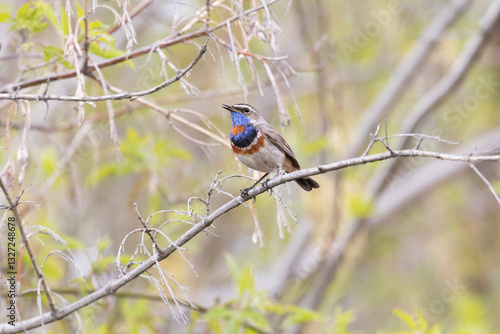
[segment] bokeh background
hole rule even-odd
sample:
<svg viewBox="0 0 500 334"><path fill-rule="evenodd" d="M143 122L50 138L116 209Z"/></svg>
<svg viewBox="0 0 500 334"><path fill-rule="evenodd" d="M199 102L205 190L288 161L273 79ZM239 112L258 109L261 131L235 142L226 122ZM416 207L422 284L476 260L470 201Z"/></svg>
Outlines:
<svg viewBox="0 0 500 334"><path fill-rule="evenodd" d="M136 246L142 241L139 233L126 237L133 230L141 228L133 203L144 218L161 210L183 210L203 216L205 206L193 196L205 199L212 180L236 174L259 177L237 162L227 146L231 118L220 104L250 103L288 140L303 167L311 167L361 155L380 124L379 136L416 132L449 140L422 139L421 150L480 155L497 153L500 140L499 1L395 1L281 0L265 6L263 1L211 0L208 28L221 26L209 33L208 51L183 80L142 99L129 100L80 104L66 101L32 102L0 101L2 179L9 184L13 197L25 188L24 200L38 203L19 207L38 261L44 261L44 273L51 288L63 299L72 302L118 277L117 260L125 266L135 251L137 262L149 256ZM151 281L159 277L155 269L110 296L80 310L81 326L74 316L44 327L51 332L126 333L278 333L497 333L500 292L499 205L488 186L467 164L425 159L399 159L355 167L314 177L322 187L308 194L292 183L278 187L273 195L261 194L250 207L240 206L217 219L209 233L196 236L182 251L197 273L177 252L161 263L175 297L195 303L199 310L165 305ZM0 1L0 90L11 93L14 83L70 71L84 61L69 41L72 34L80 48L84 46L82 13L89 10L90 57L96 64L148 46L151 52L103 69L97 79L81 76L87 96L103 95L102 79L122 91L135 92L156 86L190 64L206 40L206 1L51 1ZM21 251L19 314L22 320L37 316L36 281L26 254ZM18 93L74 95L80 85L75 77L21 88ZM156 228L169 219L177 219L160 228L173 241L190 227L187 214L159 213L148 222ZM476 165L495 191L500 190L498 162ZM219 189L235 196L251 183L239 177L225 179ZM419 138L392 137L388 140L392 148L417 146ZM231 199L221 191L211 197L212 210ZM126 10L137 15L121 28L117 23ZM172 40L176 42L158 52L151 46ZM110 135L110 109L114 115L116 136ZM81 269L80 274L72 263L53 251L65 253ZM174 319L182 311L189 320L188 325ZM387 151L378 142L369 153ZM153 252L148 239L144 246ZM3 225L1 245L5 242Z"/></svg>

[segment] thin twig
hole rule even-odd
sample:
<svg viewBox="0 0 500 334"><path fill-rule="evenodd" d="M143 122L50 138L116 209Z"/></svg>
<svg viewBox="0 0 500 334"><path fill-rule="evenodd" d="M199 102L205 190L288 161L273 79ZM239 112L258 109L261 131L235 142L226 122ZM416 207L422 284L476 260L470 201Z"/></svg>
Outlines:
<svg viewBox="0 0 500 334"><path fill-rule="evenodd" d="M434 17L415 43L413 47L395 69L391 77L384 88L377 96L375 100L363 113L361 117L363 120L357 130L354 131L353 142L352 148L350 152L350 156L355 156L362 148L364 144L363 136L374 128L381 119L400 98L402 94L419 71L421 64L433 50L440 40L448 27L459 18L469 4L471 0L460 0L458 1L451 1L449 5L445 5Z"/></svg>
<svg viewBox="0 0 500 334"><path fill-rule="evenodd" d="M89 39L89 34L88 13L88 0L84 0L84 14L83 18L84 26L84 33L83 50L82 48L83 54L83 59L82 72L85 76L86 75L88 71L89 53L89 48L90 44Z"/></svg>
<svg viewBox="0 0 500 334"><path fill-rule="evenodd" d="M156 236L152 234L151 230L148 226L146 222L142 217L138 210L137 204L135 203L133 203L134 209L137 215L139 221L140 221L144 228L144 232L149 236L153 244L157 251L157 252L161 252L161 248L159 246L157 242Z"/></svg>
<svg viewBox="0 0 500 334"><path fill-rule="evenodd" d="M22 224L22 221L18 211L17 207L19 203L19 197L14 202L10 195L10 194L5 186L1 177L0 178L0 186L9 204L9 210L11 210L15 217L22 241L28 254L34 271L39 283L41 284L46 294L47 300L51 311L49 314L57 320L61 318L58 314L58 309L53 300L50 288L46 282L42 271L39 267L30 244L26 233ZM41 308L39 312L42 312Z"/></svg>
<svg viewBox="0 0 500 334"><path fill-rule="evenodd" d="M110 136L113 142L114 150L115 148L115 152L116 162L120 162L122 157L119 148L119 140L116 127L114 110L112 104L110 100L105 100L107 112L110 131ZM100 69L96 66L94 62L92 62L100 81L103 92L106 95L108 95L108 89L106 81Z"/></svg>
<svg viewBox="0 0 500 334"><path fill-rule="evenodd" d="M203 218L173 243L152 256L127 273L109 283L104 287L60 309L56 314L48 313L22 321L16 323L15 329L5 324L0 325L0 333L13 333L38 327L43 323L48 324L64 317L106 296L115 292L173 253L212 224L218 218L226 213L243 204L241 196L240 196L222 205L208 215ZM268 182L266 187L259 186L249 191L248 197L253 198L281 184L305 177L311 176L375 162L397 158L431 158L456 162L471 163L483 161L491 161L496 162L500 161L500 155L473 156L469 155L455 155L436 152L413 150L401 150L370 155L336 162L290 173L273 178ZM352 235L357 231L358 227L354 225L350 227ZM351 239L348 233L345 240L347 244Z"/></svg>
<svg viewBox="0 0 500 334"><path fill-rule="evenodd" d="M129 19L133 18L139 14L152 4L154 0L145 0L139 4L133 9L125 20L124 22L118 22L107 30L107 33L111 35L112 34L118 30L122 25L128 23Z"/></svg>
<svg viewBox="0 0 500 334"><path fill-rule="evenodd" d="M218 135L178 115L175 110L167 110L155 103L143 98L138 98L134 100L134 101L139 103L156 111L160 113L166 117L170 120L174 120L208 137L225 146L229 148L230 146L229 141L221 136ZM108 86L109 90L116 92L122 92L119 88L112 86Z"/></svg>
<svg viewBox="0 0 500 334"><path fill-rule="evenodd" d="M207 31L203 28L189 34L178 36L176 34L174 38L168 38L158 43L156 42L150 45L138 49L132 52L117 57L102 61L96 64L101 69L134 59L140 56L148 54L152 48L167 48L203 36L209 36L211 33L224 27L229 23L236 21L249 14L265 8L265 5L261 5L245 11L226 20L209 29ZM18 89L34 86L44 83L48 80L52 82L64 79L75 77L77 73L75 69L67 72L52 75L48 75L6 85L0 88L0 92L12 92ZM272 0L267 3L267 6L272 5L280 0ZM90 67L89 71L93 69Z"/></svg>
<svg viewBox="0 0 500 334"><path fill-rule="evenodd" d="M207 50L208 38L206 42L201 48L195 59L183 70L170 79L152 88L145 90L131 93L127 92L116 94L97 96L71 96L49 95L23 94L11 93L13 94L0 93L0 100L5 99L17 101L22 100L37 101L47 101L51 100L62 101L92 102L114 100L133 99L154 93L178 81L191 70L202 57ZM98 67L98 64L94 65Z"/></svg>
<svg viewBox="0 0 500 334"><path fill-rule="evenodd" d="M477 168L473 163L468 163L469 167L480 177L490 190L497 201L500 205L500 198L490 182L487 179Z"/></svg>
<svg viewBox="0 0 500 334"><path fill-rule="evenodd" d="M370 142L365 151L362 155L362 157L364 157L368 155L376 141L378 133L379 133L380 128L380 124L378 124L374 134L369 133L371 138Z"/></svg>
<svg viewBox="0 0 500 334"><path fill-rule="evenodd" d="M494 29L500 21L500 0L496 0L489 5L480 20L479 26L473 36L468 40L460 54L453 64L449 71L443 79L429 90L417 103L409 113L409 116L403 126L401 132L404 133L414 133L423 120L438 107L438 105L451 95L458 87L472 67L475 61L487 44L490 37L493 36ZM376 195L383 191L387 185L386 181L388 176L396 172L400 165L398 161L394 160L385 165L379 173L374 183L370 192ZM400 150L406 147L407 143L410 138L404 138L396 148Z"/></svg>
<svg viewBox="0 0 500 334"><path fill-rule="evenodd" d="M117 298L140 299L146 299L144 300L163 302L163 299L157 294L148 294L143 291L137 292L119 291L112 296ZM52 292L60 294L65 294L79 296L83 296L87 294L95 292L95 289L85 290L83 291L79 289L65 288L53 288ZM36 294L36 289L29 289L23 291L19 293L19 297L27 297L31 295ZM197 310L201 312L205 312L209 309L205 307L198 304L194 304ZM182 305L186 305L183 302ZM192 306L188 306L189 308Z"/></svg>

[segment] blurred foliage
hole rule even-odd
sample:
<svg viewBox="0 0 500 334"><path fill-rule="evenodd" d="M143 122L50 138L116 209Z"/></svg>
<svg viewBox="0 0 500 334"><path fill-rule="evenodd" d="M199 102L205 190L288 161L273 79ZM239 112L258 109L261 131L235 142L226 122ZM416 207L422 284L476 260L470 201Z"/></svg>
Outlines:
<svg viewBox="0 0 500 334"><path fill-rule="evenodd" d="M27 30L30 32L37 32L41 31L47 27L49 23L43 22L43 12L37 6L33 6L32 7L30 3L26 3L17 10L16 17L8 18L4 12L1 16L1 22L9 22L11 26L10 30Z"/></svg>
<svg viewBox="0 0 500 334"><path fill-rule="evenodd" d="M351 212L355 217L360 218L366 218L373 214L373 205L372 200L367 198L361 194L357 193L348 198L348 202L349 208Z"/></svg>
<svg viewBox="0 0 500 334"><path fill-rule="evenodd" d="M218 170L223 170L222 178L233 173L253 175L235 161L230 151L196 129L202 129L226 141L230 120L220 104L248 101L278 130L289 111L292 125L281 129L304 168L339 160L349 155L351 137L362 136L368 146L369 134L355 134L357 125L365 122L363 112L384 87L393 70L410 49L438 9L450 1L396 1L399 7L382 21L393 1L306 1L281 1L232 24L233 41L226 27L212 33L227 44L209 43L209 52L181 82L144 98L186 121L181 123L133 100L113 101L118 141L110 139L108 110L104 103L85 103L86 121L94 122L88 133L77 121L77 104L65 102L1 104L0 119L9 136L2 135L0 163L19 172L18 148L22 146L24 125L31 122L26 142L29 156L24 185L13 183L13 192L28 188L23 198L41 206L20 205L34 251L59 304L76 301L119 276L115 265L144 262L152 251L150 240L139 232L123 242L125 235L142 227L133 206L134 202L144 218L155 212L159 213L147 221L150 228L162 228L158 238L163 246L171 243L204 215L207 190ZM250 209L241 206L220 218L206 233L188 242L181 258L178 252L158 265L164 276L152 270L114 294L82 309L65 320L45 325L46 332L74 333L81 328L87 333L263 333L286 332L301 327L305 333L454 334L494 334L499 326L500 279L498 205L478 176L464 171L434 185L390 216L356 236L316 310L299 306L299 299L313 290L312 280L326 265L324 257L337 247L336 238L356 220L378 217L380 198L370 198L364 191L386 161L315 177L321 185L320 190L304 194L293 183L277 189L283 200L261 195ZM80 48L85 41L84 0L70 2L73 12L67 12L64 1L0 2L1 61L2 85L75 69L75 58L68 41L71 30ZM447 98L423 124L420 132L464 142L459 151L499 125L498 40L494 38L456 93ZM99 0L100 7L88 17L89 54L94 62L125 55L129 51L182 33L202 30L201 13L206 1L157 1L132 20L138 36L137 46L128 40L123 27L111 32L124 7ZM476 26L489 1L475 1L449 29L403 93L398 106L386 111L387 125L378 135L395 134L415 103L446 74ZM204 39L198 38L138 57L102 70L107 82L128 92L154 87L190 63ZM393 180L403 185L389 192L389 205L411 190L411 180L430 162L411 160ZM211 28L240 10L261 5L259 1L227 1L211 11ZM72 95L77 89L74 78L19 90L24 93ZM225 179L221 192L212 194L211 212L246 185L240 178ZM39 287L26 251L20 250L21 289ZM19 297L23 319L39 316L36 294L28 293ZM496 192L500 192L499 167L479 165ZM290 274L299 288L286 289L277 297L269 287L279 279L287 285ZM85 92L88 96L104 94L97 81L86 77ZM438 151L454 151L454 147L425 140L421 148ZM264 250L255 245L256 221L262 230ZM283 64L270 59L282 57L299 75L289 74ZM169 296L169 288L179 299L179 307L169 298L169 307L161 297ZM450 296L449 283L466 287ZM227 52L233 43L243 51L239 54ZM198 310L189 308L185 297L190 295ZM431 180L440 166L420 177ZM385 152L385 148L378 143L370 153ZM190 322L185 328L181 314L189 314ZM498 143L490 143L489 152L498 152ZM46 298L41 294L40 301L48 311ZM142 1L131 0L129 10ZM264 59L274 75L269 78ZM283 205L290 209L293 223ZM169 287L161 279L168 276ZM279 103L286 107L278 113Z"/></svg>
<svg viewBox="0 0 500 334"><path fill-rule="evenodd" d="M282 327L277 330L282 330L291 326L305 323L322 321L322 317L319 313L292 305L284 305L276 302L269 298L266 292L256 290L254 275L254 270L249 266L239 269L234 258L226 254L226 261L231 271L237 290L237 298L212 308L201 314L192 317L199 322L208 322L208 326L211 332L216 333L237 333L241 332L250 333L268 332L272 329L268 319L274 316L283 317ZM195 314L200 312L193 311Z"/></svg>
<svg viewBox="0 0 500 334"><path fill-rule="evenodd" d="M151 134L141 136L132 128L127 128L127 133L125 138L121 142L119 148L124 160L121 164L113 162L103 164L90 175L87 184L96 184L112 176L120 176L130 174L139 174L143 173L148 174L156 173L166 167L172 165L172 158L179 159L188 162L192 160L190 153L185 149L177 147L173 142L166 140L155 140Z"/></svg>
<svg viewBox="0 0 500 334"><path fill-rule="evenodd" d="M40 32L48 27L50 23L61 36L67 36L69 32L68 14L63 6L58 6L60 11L56 13L54 6L42 0L28 2L18 9L15 17L11 17L8 12L0 11L0 22L8 22L11 26L9 31L16 30L20 32L36 33ZM88 22L89 52L103 58L108 59L116 57L125 54L124 50L117 49L115 46L116 39L107 33L108 27L98 20ZM64 57L64 50L54 45L49 45L42 49L45 61L55 61L68 69L73 67ZM84 23L82 19L84 15L84 10L77 1L76 5L77 19L81 20L79 34L77 38L79 42L83 41L85 32ZM133 61L127 61L126 63L133 67ZM30 48L35 48L35 45L31 45Z"/></svg>

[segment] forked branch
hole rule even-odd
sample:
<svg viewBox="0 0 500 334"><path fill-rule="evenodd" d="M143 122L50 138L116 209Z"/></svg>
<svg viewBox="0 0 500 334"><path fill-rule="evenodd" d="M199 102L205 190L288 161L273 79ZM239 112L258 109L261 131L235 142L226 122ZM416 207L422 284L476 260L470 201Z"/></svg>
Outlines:
<svg viewBox="0 0 500 334"><path fill-rule="evenodd" d="M249 191L247 197L243 198L239 196L227 202L203 217L178 239L122 276L112 281L102 288L73 303L60 308L57 312L51 312L26 320L18 322L14 328L5 324L0 325L0 333L13 333L38 327L43 323L47 324L63 318L84 307L108 295L113 294L119 289L135 279L155 265L169 256L212 224L216 219L269 189L288 182L304 177L327 173L347 168L390 159L405 158L430 158L469 164L481 162L500 162L500 155L487 155L475 156L470 154L464 155L457 155L412 149L410 150L394 150L390 152L368 155L323 165L298 171L273 178L267 183L267 187L259 186Z"/></svg>

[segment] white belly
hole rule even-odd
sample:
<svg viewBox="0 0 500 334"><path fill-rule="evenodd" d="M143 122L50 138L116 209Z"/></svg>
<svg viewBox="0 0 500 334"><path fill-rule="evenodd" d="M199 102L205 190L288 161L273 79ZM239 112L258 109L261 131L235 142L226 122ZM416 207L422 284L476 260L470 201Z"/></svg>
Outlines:
<svg viewBox="0 0 500 334"><path fill-rule="evenodd" d="M284 161L286 157L284 153L273 145L268 142L267 141L267 145L261 149L256 153L252 154L251 156L247 155L242 155L236 154L237 158L244 164L249 167L255 170L266 173L282 170Z"/></svg>

